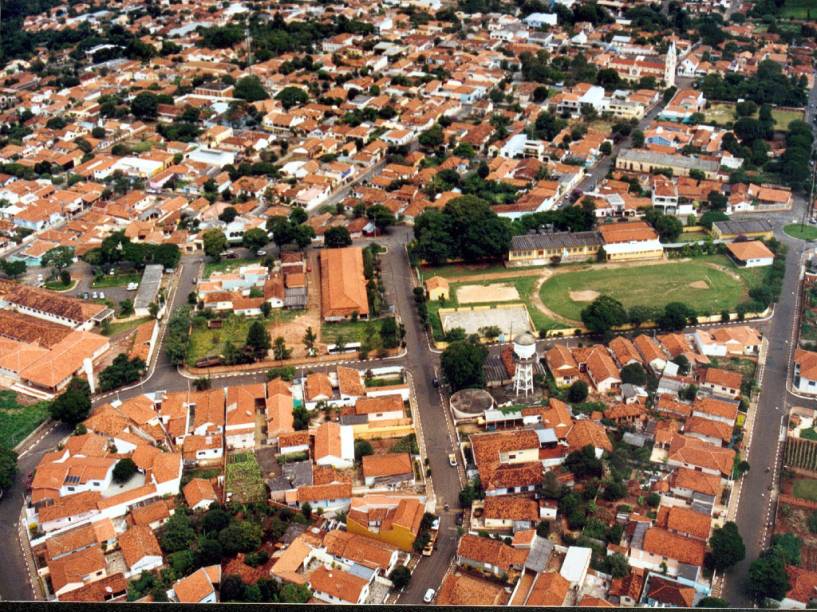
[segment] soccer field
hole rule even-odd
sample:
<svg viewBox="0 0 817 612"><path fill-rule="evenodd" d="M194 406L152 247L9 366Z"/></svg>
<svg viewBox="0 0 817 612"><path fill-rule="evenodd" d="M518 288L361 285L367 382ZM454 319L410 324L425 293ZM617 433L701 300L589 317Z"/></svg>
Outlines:
<svg viewBox="0 0 817 612"><path fill-rule="evenodd" d="M618 300L628 308L637 305L661 307L671 302L684 302L700 312L717 313L724 309L733 311L736 306L747 298L749 286L735 271L731 274L711 264L712 259L704 260L699 259L661 264L634 265L620 268L589 268L556 274L542 285L540 295L545 305L558 314L576 321L581 320L581 311L598 295L608 295ZM734 268L724 256L716 260L722 268Z"/></svg>

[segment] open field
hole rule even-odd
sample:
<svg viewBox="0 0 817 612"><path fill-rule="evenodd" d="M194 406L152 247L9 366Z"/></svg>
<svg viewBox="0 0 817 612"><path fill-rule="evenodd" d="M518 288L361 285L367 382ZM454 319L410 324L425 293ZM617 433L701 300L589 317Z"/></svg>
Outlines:
<svg viewBox="0 0 817 612"><path fill-rule="evenodd" d="M817 502L817 480L809 479L803 479L799 478L793 481L793 493L795 497L812 501Z"/></svg>
<svg viewBox="0 0 817 612"><path fill-rule="evenodd" d="M423 281L435 276L451 279L470 277L476 277L490 275L499 275L506 274L510 277L521 274L530 274L535 271L543 269L539 266L531 266L508 268L501 264L494 265L474 264L450 264L445 266L435 267L424 267L420 268L421 275Z"/></svg>
<svg viewBox="0 0 817 612"><path fill-rule="evenodd" d="M457 292L457 299L460 304L468 304L484 302L488 301L493 302L503 302L519 300L520 297L516 287L506 283L499 283L491 285L463 285L458 287Z"/></svg>
<svg viewBox="0 0 817 612"><path fill-rule="evenodd" d="M188 349L188 363L194 363L202 358L220 354L224 345L228 341L232 342L237 348L244 345L252 319L238 316L230 316L224 320L223 326L219 329L209 329L205 326L199 327L194 323L190 336L190 341Z"/></svg>
<svg viewBox="0 0 817 612"><path fill-rule="evenodd" d="M377 320L368 321L362 320L354 322L350 321L344 322L331 323L325 322L321 323L320 332L320 339L323 344L335 344L340 337L345 344L358 342L362 343L368 340L369 346L374 350L381 348L381 339L379 333L381 322Z"/></svg>
<svg viewBox="0 0 817 612"><path fill-rule="evenodd" d="M462 328L467 335L479 333L481 329L489 327L497 327L509 338L524 331L530 331L529 317L525 306L521 304L509 304L502 307L473 310L464 310L442 314L440 315L443 328L446 332L456 328Z"/></svg>
<svg viewBox="0 0 817 612"><path fill-rule="evenodd" d="M735 121L735 103L714 103L704 111L706 122L716 123L721 125ZM790 122L796 120L802 120L804 115L802 111L798 111L778 108L773 108L772 115L777 129L786 129ZM757 113L753 116L757 117Z"/></svg>
<svg viewBox="0 0 817 612"><path fill-rule="evenodd" d="M225 259L215 262L207 262L204 267L203 278L208 278L214 272L227 272L240 269L240 267L252 264L256 264L260 262L261 258L249 258L247 259Z"/></svg>
<svg viewBox="0 0 817 612"><path fill-rule="evenodd" d="M784 226L785 233L792 237L805 240L813 240L817 239L817 227L809 225L804 225L799 223L795 223Z"/></svg>
<svg viewBox="0 0 817 612"><path fill-rule="evenodd" d="M627 307L638 305L661 307L670 302L676 301L685 302L700 312L707 311L716 313L724 309L732 309L747 297L749 285L745 277L736 273L734 268L725 257L719 257L657 264L634 265L618 268L607 268L588 266L572 271L565 271L556 274L543 283L540 293L543 303L557 314L572 320L580 321L582 309L586 306L591 292L616 298ZM728 268L733 273L728 273L721 268Z"/></svg>
<svg viewBox="0 0 817 612"><path fill-rule="evenodd" d="M0 445L11 448L18 444L44 421L49 417L48 402L40 402L29 405L20 404L14 391L3 390L0 393Z"/></svg>

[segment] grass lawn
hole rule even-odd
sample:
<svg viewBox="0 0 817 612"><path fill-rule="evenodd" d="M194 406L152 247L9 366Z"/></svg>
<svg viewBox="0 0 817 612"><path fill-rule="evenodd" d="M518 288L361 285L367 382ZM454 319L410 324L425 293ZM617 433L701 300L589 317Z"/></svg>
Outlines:
<svg viewBox="0 0 817 612"><path fill-rule="evenodd" d="M125 321L111 323L108 328L108 336L115 336L129 331L150 320L150 317L143 317Z"/></svg>
<svg viewBox="0 0 817 612"><path fill-rule="evenodd" d="M21 405L17 402L15 393L4 389L0 394L0 445L12 448L18 444L44 421L49 417L48 402L41 402L26 406Z"/></svg>
<svg viewBox="0 0 817 612"><path fill-rule="evenodd" d="M809 479L799 478L794 480L793 491L794 496L801 499L817 502L817 480Z"/></svg>
<svg viewBox="0 0 817 612"><path fill-rule="evenodd" d="M494 265L474 264L470 265L462 264L452 264L438 267L422 267L420 268L423 281L435 276L440 276L444 278L450 278L474 276L534 269L542 269L542 266L536 266L508 268L501 264Z"/></svg>
<svg viewBox="0 0 817 612"><path fill-rule="evenodd" d="M236 316L231 316L224 320L222 329L208 329L206 325L199 327L195 323L191 332L188 350L188 363L192 364L205 357L221 354L224 344L229 340L237 347L243 346L246 340L248 329L254 319Z"/></svg>
<svg viewBox="0 0 817 612"><path fill-rule="evenodd" d="M813 427L806 429L801 429L799 433L800 437L805 439L817 441L817 431Z"/></svg>
<svg viewBox="0 0 817 612"><path fill-rule="evenodd" d="M92 288L105 288L125 286L131 283L139 283L141 279L141 274L137 273L128 273L126 274L102 275L95 277L91 285Z"/></svg>
<svg viewBox="0 0 817 612"><path fill-rule="evenodd" d="M716 123L721 125L735 121L735 104L731 103L714 103L704 111L706 122ZM803 111L787 110L777 108L773 108L772 113L776 128L780 130L785 129L791 121L803 119ZM817 16L817 7L815 7L815 13ZM757 112L754 116L758 116Z"/></svg>
<svg viewBox="0 0 817 612"><path fill-rule="evenodd" d="M707 236L707 234L703 232L684 232L678 237L677 242L694 242L698 241L705 240Z"/></svg>
<svg viewBox="0 0 817 612"><path fill-rule="evenodd" d="M785 225L784 229L785 233L792 237L805 240L813 240L817 239L817 227L798 223Z"/></svg>
<svg viewBox="0 0 817 612"><path fill-rule="evenodd" d="M321 322L321 342L328 344L333 344L337 342L338 338L342 337L344 343L363 343L368 337L370 347L374 350L381 348L381 339L379 333L381 321L376 320L368 321L362 320L354 322L350 321L333 323L334 322Z"/></svg>
<svg viewBox="0 0 817 612"><path fill-rule="evenodd" d="M45 288L54 291L61 292L68 291L74 288L78 281L74 280L70 281L67 285L62 283L60 280L46 282L44 285Z"/></svg>
<svg viewBox="0 0 817 612"><path fill-rule="evenodd" d="M724 309L730 310L747 298L749 285L744 276L739 280L724 272L708 266L706 262L715 262L735 270L734 266L724 257L711 257L663 264L645 264L612 269L587 267L573 271L554 275L543 284L541 290L542 301L555 312L571 320L580 321L581 311L593 300L575 301L570 296L571 292L590 291L616 298L627 308L637 305L661 307L672 301L684 302L701 312L717 313ZM705 283L707 287L694 287L698 283Z"/></svg>
<svg viewBox="0 0 817 612"><path fill-rule="evenodd" d="M205 264L203 276L204 278L208 278L214 272L226 272L236 270L242 266L259 263L262 259L258 258L249 258L247 259L226 259L215 262L209 262Z"/></svg>

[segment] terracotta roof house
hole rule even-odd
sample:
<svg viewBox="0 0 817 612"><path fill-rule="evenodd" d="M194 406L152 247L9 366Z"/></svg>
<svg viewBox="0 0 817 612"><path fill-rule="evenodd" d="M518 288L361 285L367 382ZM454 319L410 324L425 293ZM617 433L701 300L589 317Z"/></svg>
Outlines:
<svg viewBox="0 0 817 612"><path fill-rule="evenodd" d="M732 472L735 453L732 449L722 448L702 441L696 438L675 434L671 440L667 458L668 465L679 467L686 467L698 470L710 475L719 475L724 479L730 478Z"/></svg>
<svg viewBox="0 0 817 612"><path fill-rule="evenodd" d="M509 598L501 585L473 575L455 572L447 573L437 592L435 605L444 606L493 606L502 605Z"/></svg>
<svg viewBox="0 0 817 612"><path fill-rule="evenodd" d="M365 603L370 591L368 580L340 569L328 569L322 565L309 575L308 582L315 598L330 604L361 604Z"/></svg>
<svg viewBox="0 0 817 612"><path fill-rule="evenodd" d="M565 605L566 600L570 587L570 583L559 572L553 571L541 572L536 575L535 579L527 598L524 603L525 606L537 606L560 607Z"/></svg>
<svg viewBox="0 0 817 612"><path fill-rule="evenodd" d="M150 527L142 525L135 525L118 536L118 541L130 576L138 576L143 571L151 571L163 566L163 555L157 539L153 531Z"/></svg>
<svg viewBox="0 0 817 612"><path fill-rule="evenodd" d="M647 605L659 607L668 607L689 608L693 608L696 593L695 589L691 587L669 579L654 574L649 576L645 597Z"/></svg>
<svg viewBox="0 0 817 612"><path fill-rule="evenodd" d="M713 393L720 396L734 398L738 397L740 394L742 378L740 373L713 367L710 367L705 369L700 381L701 387L708 389Z"/></svg>
<svg viewBox="0 0 817 612"><path fill-rule="evenodd" d="M365 484L370 487L380 485L394 486L402 483L413 484L414 480L414 470L411 457L408 453L390 453L381 455L371 455L362 457L362 470Z"/></svg>
<svg viewBox="0 0 817 612"><path fill-rule="evenodd" d="M346 469L352 467L354 460L354 436L352 427L347 425L341 425L335 422L324 422L318 428L315 435L314 450L314 460L317 465L330 465L338 469Z"/></svg>
<svg viewBox="0 0 817 612"><path fill-rule="evenodd" d="M217 502L218 498L214 489L209 480L198 478L193 478L183 487L183 493L186 502L190 508L194 510L207 509L213 503Z"/></svg>
<svg viewBox="0 0 817 612"><path fill-rule="evenodd" d="M216 603L217 599L214 584L220 583L221 577L221 567L219 565L200 568L188 576L176 581L173 586L173 590L176 600L180 603L190 603L194 604L205 603Z"/></svg>
<svg viewBox="0 0 817 612"><path fill-rule="evenodd" d="M678 535L660 527L650 527L645 531L640 549L631 543L630 564L639 567L656 571L661 571L662 564L666 564L669 575L677 575L681 564L699 567L703 566L706 547L705 542Z"/></svg>
<svg viewBox="0 0 817 612"><path fill-rule="evenodd" d="M545 354L545 360L557 386L562 387L568 386L579 379L580 372L579 367L570 350L567 346L560 344L554 344Z"/></svg>
<svg viewBox="0 0 817 612"><path fill-rule="evenodd" d="M787 565L786 570L788 577L790 587L785 597L781 602L781 609L804 609L812 602L817 600L817 572L795 566Z"/></svg>
<svg viewBox="0 0 817 612"><path fill-rule="evenodd" d="M457 560L458 564L490 574L502 579L506 578L512 569L521 569L527 559L528 551L521 549L516 549L498 540L478 536L466 533L459 541L457 551Z"/></svg>
<svg viewBox="0 0 817 612"><path fill-rule="evenodd" d="M337 321L349 319L355 314L360 318L368 318L369 310L363 266L362 249L358 247L348 247L336 249L325 249L320 252L321 292L321 313L324 320L331 321Z"/></svg>
<svg viewBox="0 0 817 612"><path fill-rule="evenodd" d="M425 510L424 505L415 497L402 497L371 494L353 498L347 517L347 530L352 533L364 535L392 545L404 551L411 551L414 541L418 535Z"/></svg>
<svg viewBox="0 0 817 612"><path fill-rule="evenodd" d="M596 455L599 459L605 450L608 454L613 451L613 446L603 426L595 422L588 420L574 421L573 426L567 435L567 440L569 447L572 451L580 450L587 446L593 446Z"/></svg>

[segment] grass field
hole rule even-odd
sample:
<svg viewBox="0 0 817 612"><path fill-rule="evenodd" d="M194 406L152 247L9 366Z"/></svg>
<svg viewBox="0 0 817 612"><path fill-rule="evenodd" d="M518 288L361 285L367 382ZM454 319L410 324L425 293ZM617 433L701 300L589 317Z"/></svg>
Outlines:
<svg viewBox="0 0 817 612"><path fill-rule="evenodd" d="M638 305L661 307L672 301L684 302L701 312L717 313L724 309L732 309L748 296L749 283L744 275L739 280L723 271L707 266L707 262L717 263L735 270L725 257L693 259L689 261L627 267L611 269L589 267L585 269L557 274L543 283L540 294L543 302L556 313L579 322L582 309L588 305L590 301L574 301L571 297L571 292L590 291L616 298L627 307ZM705 289L694 285L706 283Z"/></svg>
<svg viewBox="0 0 817 612"><path fill-rule="evenodd" d="M44 421L49 417L48 402L40 402L32 405L24 406L18 403L14 392L3 389L0 393L0 445L12 448L18 444Z"/></svg>
<svg viewBox="0 0 817 612"><path fill-rule="evenodd" d="M223 260L216 262L209 262L205 264L203 275L204 278L208 278L214 272L226 272L236 270L242 266L259 263L262 260L259 258L250 258L246 259L241 259Z"/></svg>
<svg viewBox="0 0 817 612"><path fill-rule="evenodd" d="M813 240L817 239L817 227L809 225L804 225L799 223L795 223L784 226L785 233L792 237L805 240Z"/></svg>
<svg viewBox="0 0 817 612"><path fill-rule="evenodd" d="M368 339L370 348L374 350L381 348L381 339L379 333L381 323L377 320L369 321L361 321L354 322L350 321L344 322L331 323L323 322L321 325L321 342L328 344L333 344L337 342L338 338L342 338L345 343L362 343Z"/></svg>
<svg viewBox="0 0 817 612"><path fill-rule="evenodd" d="M713 103L704 113L707 122L712 122L722 125L735 120L735 104L731 103ZM772 114L777 129L785 129L791 121L803 119L803 111L786 110L773 107ZM758 117L756 112L755 117Z"/></svg>
<svg viewBox="0 0 817 612"><path fill-rule="evenodd" d="M95 277L91 285L92 288L105 288L126 286L130 283L139 283L141 279L141 275L138 273L128 273L126 274L102 275Z"/></svg>
<svg viewBox="0 0 817 612"><path fill-rule="evenodd" d="M222 329L209 329L205 326L199 327L194 325L191 332L188 350L188 363L193 363L205 357L220 354L225 343L229 340L238 348L244 345L252 319L236 316L231 316L224 320Z"/></svg>
<svg viewBox="0 0 817 612"><path fill-rule="evenodd" d="M793 487L793 493L795 497L811 501L817 502L817 480L809 479L801 479L799 478L794 480Z"/></svg>
<svg viewBox="0 0 817 612"><path fill-rule="evenodd" d="M814 0L786 0L780 12L781 17L793 19L812 19L817 18L817 2Z"/></svg>

